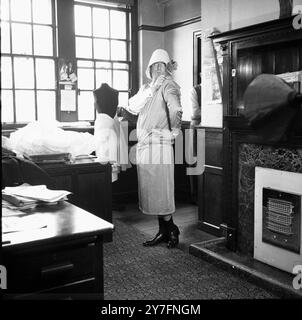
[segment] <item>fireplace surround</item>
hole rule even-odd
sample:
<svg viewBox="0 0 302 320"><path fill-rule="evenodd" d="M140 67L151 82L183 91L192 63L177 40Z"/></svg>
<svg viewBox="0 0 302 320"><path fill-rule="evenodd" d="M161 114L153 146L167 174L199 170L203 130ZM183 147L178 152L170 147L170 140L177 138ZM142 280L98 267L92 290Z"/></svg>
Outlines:
<svg viewBox="0 0 302 320"><path fill-rule="evenodd" d="M254 201L255 179L255 168L259 167L278 170L283 172L302 173L302 148L298 148L278 147L266 145L246 143L240 143L238 147L238 210L237 247L238 251L253 256L254 254Z"/></svg>

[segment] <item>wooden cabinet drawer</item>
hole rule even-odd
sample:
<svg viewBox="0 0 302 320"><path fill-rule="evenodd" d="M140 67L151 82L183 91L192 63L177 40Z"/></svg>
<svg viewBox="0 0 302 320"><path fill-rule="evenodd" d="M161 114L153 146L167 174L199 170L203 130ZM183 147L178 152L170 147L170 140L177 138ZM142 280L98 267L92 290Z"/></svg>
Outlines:
<svg viewBox="0 0 302 320"><path fill-rule="evenodd" d="M33 293L31 294L25 294L16 296L12 296L9 298L20 300L104 300L104 293L97 290L97 283L95 278L89 278L87 279L75 282L65 285L51 288L51 289Z"/></svg>
<svg viewBox="0 0 302 320"><path fill-rule="evenodd" d="M42 251L24 255L16 255L9 258L9 262L7 270L8 278L8 287L9 291L17 292L21 293L18 288L24 288L22 292L30 292L41 289L46 289L55 286L69 283L76 280L83 279L86 277L95 275L96 271L96 245L93 243L89 243L81 246L81 247L66 249L60 251L56 250Z"/></svg>

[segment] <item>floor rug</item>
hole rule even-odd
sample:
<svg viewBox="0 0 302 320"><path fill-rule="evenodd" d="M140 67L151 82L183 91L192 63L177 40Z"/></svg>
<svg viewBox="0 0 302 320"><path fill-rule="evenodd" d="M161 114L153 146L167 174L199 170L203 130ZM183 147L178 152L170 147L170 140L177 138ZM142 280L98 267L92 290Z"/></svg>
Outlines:
<svg viewBox="0 0 302 320"><path fill-rule="evenodd" d="M277 297L271 293L247 281L246 279L238 277L218 267L177 248L171 249L167 249L164 244L154 247L145 248L142 244L147 237L129 224L125 224L118 219L114 219L115 229L113 235L113 242L104 244L104 294L105 300L180 300L227 299L273 299Z"/></svg>

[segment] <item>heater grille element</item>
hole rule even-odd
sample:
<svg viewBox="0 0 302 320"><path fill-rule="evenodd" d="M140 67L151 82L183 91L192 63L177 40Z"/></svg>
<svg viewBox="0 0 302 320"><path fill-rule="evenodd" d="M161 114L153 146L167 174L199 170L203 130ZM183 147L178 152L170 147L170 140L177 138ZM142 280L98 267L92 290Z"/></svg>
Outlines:
<svg viewBox="0 0 302 320"><path fill-rule="evenodd" d="M273 211L282 214L290 215L293 211L294 206L293 206L291 202L277 199L272 198L268 198L268 204L267 202L268 209L269 211Z"/></svg>
<svg viewBox="0 0 302 320"><path fill-rule="evenodd" d="M263 241L288 250L299 252L300 248L300 235L301 237L300 229L301 209L300 196L282 191L268 188L263 188L263 230L262 237Z"/></svg>

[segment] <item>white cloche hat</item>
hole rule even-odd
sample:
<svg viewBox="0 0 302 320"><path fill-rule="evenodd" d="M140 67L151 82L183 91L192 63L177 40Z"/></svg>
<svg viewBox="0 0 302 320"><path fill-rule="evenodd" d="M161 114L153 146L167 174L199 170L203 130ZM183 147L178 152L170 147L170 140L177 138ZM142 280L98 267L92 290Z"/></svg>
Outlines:
<svg viewBox="0 0 302 320"><path fill-rule="evenodd" d="M151 79L150 68L154 63L161 62L165 63L166 65L166 67L171 60L166 50L160 49L156 49L152 54L152 55L149 61L147 68L145 72L147 77L150 79Z"/></svg>

